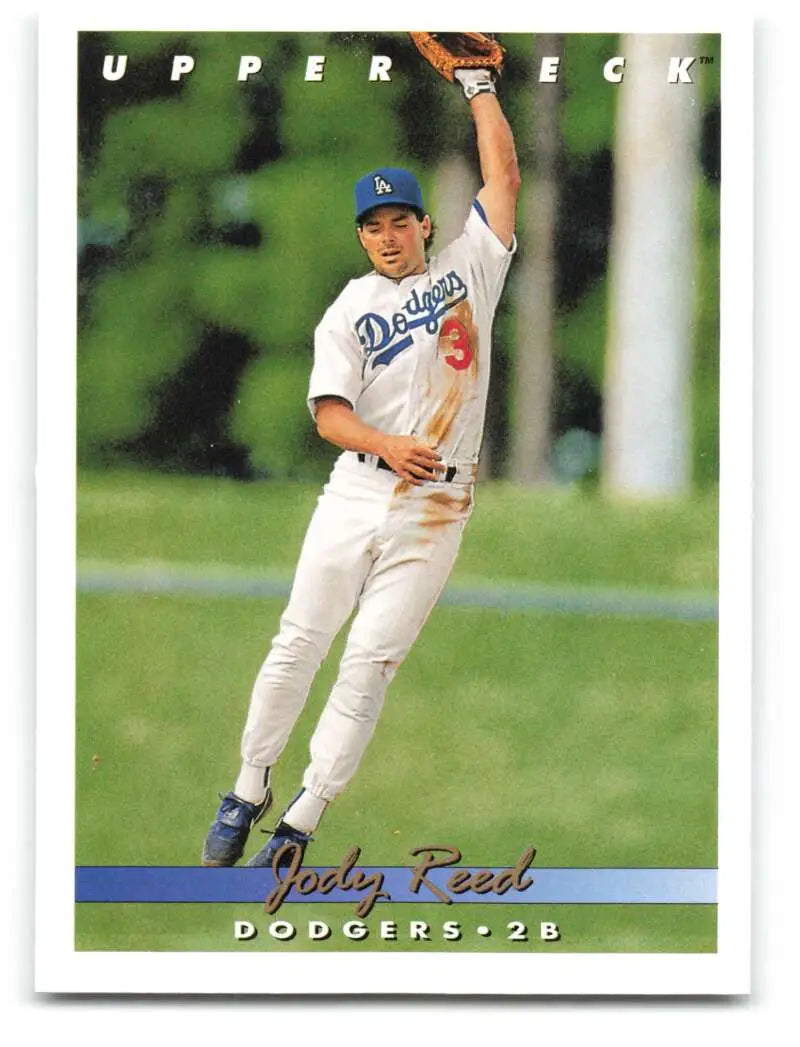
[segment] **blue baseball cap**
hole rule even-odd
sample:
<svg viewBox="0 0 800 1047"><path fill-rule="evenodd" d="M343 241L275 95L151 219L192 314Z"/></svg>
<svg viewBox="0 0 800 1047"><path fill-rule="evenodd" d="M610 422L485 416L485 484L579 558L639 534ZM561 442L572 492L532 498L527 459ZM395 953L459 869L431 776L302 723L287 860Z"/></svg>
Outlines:
<svg viewBox="0 0 800 1047"><path fill-rule="evenodd" d="M357 223L364 214L373 208L384 205L407 205L425 214L420 186L413 174L405 169L393 167L385 167L373 171L360 178L355 186L355 211Z"/></svg>

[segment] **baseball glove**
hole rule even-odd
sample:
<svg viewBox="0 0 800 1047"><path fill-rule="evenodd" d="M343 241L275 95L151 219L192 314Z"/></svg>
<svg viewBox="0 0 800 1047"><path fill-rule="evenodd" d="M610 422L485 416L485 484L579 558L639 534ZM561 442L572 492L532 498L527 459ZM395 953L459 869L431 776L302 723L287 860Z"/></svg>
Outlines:
<svg viewBox="0 0 800 1047"><path fill-rule="evenodd" d="M422 55L443 77L452 82L456 79L455 74L457 70L468 69L488 70L497 75L501 72L505 50L492 35L479 32L446 33L412 32L409 35Z"/></svg>

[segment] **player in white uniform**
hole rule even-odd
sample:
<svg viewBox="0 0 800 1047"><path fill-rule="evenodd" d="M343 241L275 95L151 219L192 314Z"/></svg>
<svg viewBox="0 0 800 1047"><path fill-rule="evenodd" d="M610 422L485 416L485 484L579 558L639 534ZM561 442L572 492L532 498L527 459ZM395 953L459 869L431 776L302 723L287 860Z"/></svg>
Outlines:
<svg viewBox="0 0 800 1047"><path fill-rule="evenodd" d="M381 168L361 178L355 188L357 234L373 268L369 274L350 281L317 325L308 399L320 435L342 449L310 523L279 632L255 682L242 739L242 765L233 790L224 797L204 844L203 865L232 866L241 856L250 830L272 803L270 774L306 701L310 685L336 634L356 609L336 681L310 743L311 758L299 792L284 812L270 838L247 865L266 866L287 861L293 847L303 852L326 807L351 780L374 730L388 686L435 604L448 578L471 510L489 380L492 321L515 247L514 228L519 176L512 134L495 94L492 77L474 70L459 77L475 123L483 184L471 208L462 235L429 261L425 247L433 229L416 178L401 168Z"/></svg>

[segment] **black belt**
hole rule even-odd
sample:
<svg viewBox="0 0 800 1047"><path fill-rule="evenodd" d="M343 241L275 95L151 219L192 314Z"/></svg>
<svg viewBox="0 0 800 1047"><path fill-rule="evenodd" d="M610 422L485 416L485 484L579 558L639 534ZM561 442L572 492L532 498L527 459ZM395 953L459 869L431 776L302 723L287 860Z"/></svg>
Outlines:
<svg viewBox="0 0 800 1047"><path fill-rule="evenodd" d="M443 475L439 479L449 483L455 476L458 469L454 466L449 466ZM393 471L391 466L382 458L377 458L377 468L389 471ZM359 462L364 463L366 460L366 454L358 451L357 455Z"/></svg>

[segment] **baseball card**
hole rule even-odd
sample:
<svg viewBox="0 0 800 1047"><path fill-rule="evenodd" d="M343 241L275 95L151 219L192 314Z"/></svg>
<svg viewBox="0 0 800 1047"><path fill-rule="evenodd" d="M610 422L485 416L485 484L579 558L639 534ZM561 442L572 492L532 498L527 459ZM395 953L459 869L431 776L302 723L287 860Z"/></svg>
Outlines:
<svg viewBox="0 0 800 1047"><path fill-rule="evenodd" d="M751 49L749 27L646 17L502 15L493 33L462 30L475 14L447 15L452 31L417 32L424 13L302 22L284 11L138 14L134 9L43 21L40 28L40 208L36 988L41 993L429 996L742 995L749 993L751 347L750 343Z"/></svg>

